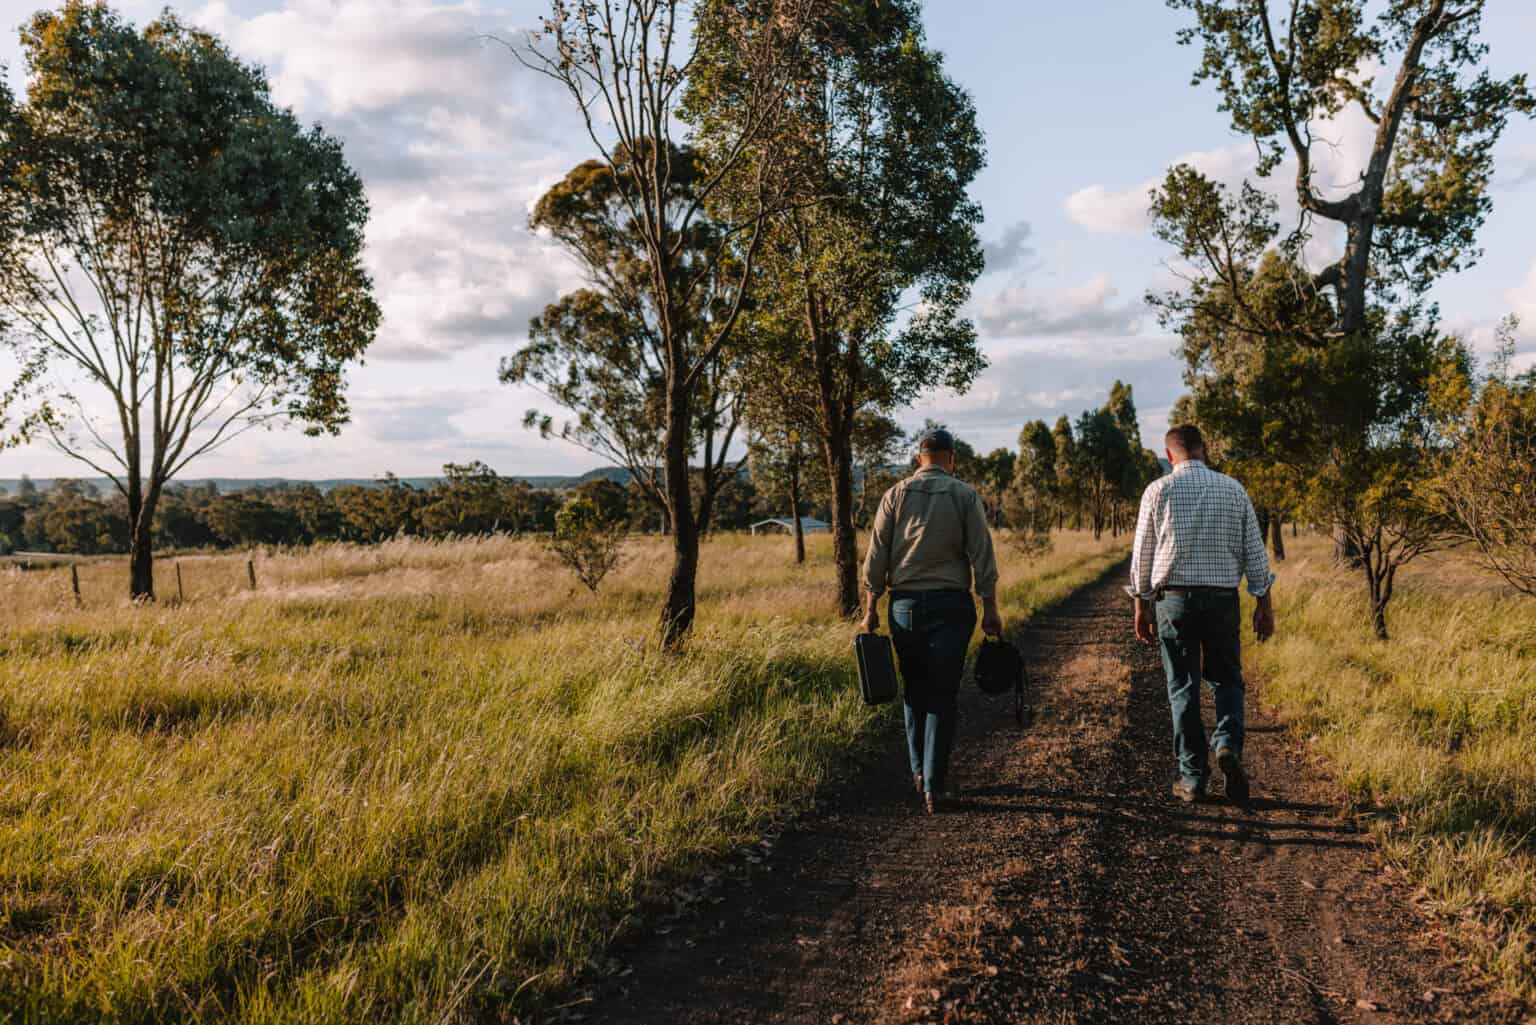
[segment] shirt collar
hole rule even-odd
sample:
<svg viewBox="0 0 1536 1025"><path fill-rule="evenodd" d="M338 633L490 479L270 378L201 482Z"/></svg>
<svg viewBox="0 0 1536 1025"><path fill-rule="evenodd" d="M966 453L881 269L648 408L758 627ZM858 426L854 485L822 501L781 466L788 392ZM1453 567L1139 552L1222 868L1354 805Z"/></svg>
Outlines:
<svg viewBox="0 0 1536 1025"><path fill-rule="evenodd" d="M916 474L920 475L930 473L939 473L947 476L950 475L944 468L935 464L931 464L919 468Z"/></svg>
<svg viewBox="0 0 1536 1025"><path fill-rule="evenodd" d="M1177 474L1189 471L1196 466L1202 469L1208 469L1204 461L1196 459L1190 459L1173 466L1171 473Z"/></svg>

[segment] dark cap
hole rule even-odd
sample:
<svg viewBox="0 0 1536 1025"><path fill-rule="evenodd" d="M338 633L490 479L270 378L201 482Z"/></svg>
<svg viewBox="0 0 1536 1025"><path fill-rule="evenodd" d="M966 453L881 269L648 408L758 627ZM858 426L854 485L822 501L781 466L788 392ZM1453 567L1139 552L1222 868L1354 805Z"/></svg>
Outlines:
<svg viewBox="0 0 1536 1025"><path fill-rule="evenodd" d="M955 442L952 434L946 429L940 427L927 430L918 438L918 451L946 451L953 452L955 448Z"/></svg>

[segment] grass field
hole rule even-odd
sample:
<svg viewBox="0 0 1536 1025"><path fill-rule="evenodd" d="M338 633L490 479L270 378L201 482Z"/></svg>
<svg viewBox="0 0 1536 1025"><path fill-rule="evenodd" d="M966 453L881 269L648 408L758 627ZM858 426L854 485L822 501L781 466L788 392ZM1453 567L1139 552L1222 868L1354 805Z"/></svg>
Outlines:
<svg viewBox="0 0 1536 1025"><path fill-rule="evenodd" d="M800 803L879 718L859 703L851 673L851 627L830 615L828 546L813 543L811 563L795 568L784 540L722 537L705 545L699 631L685 656L663 657L651 642L667 553L660 539L635 540L629 562L594 599L548 563L535 543L508 539L327 548L256 558L257 591L249 590L244 556L182 560L187 602L130 607L120 560L81 565L81 607L71 598L68 569L0 573L0 1022L454 1022L530 1005L561 989L622 925L647 885L749 841L775 816ZM1004 614L1015 620L1097 576L1121 557L1122 546L1066 535L1049 555L1026 565L1002 545ZM160 563L156 589L175 596L174 568Z"/></svg>
<svg viewBox="0 0 1536 1025"><path fill-rule="evenodd" d="M1536 999L1536 719L1536 606L1453 552L1410 563L1388 613L1393 639L1384 645L1369 634L1363 581L1333 566L1329 541L1306 537L1279 570L1277 639L1267 646L1247 646L1251 667L1263 679L1265 698L1295 723L1332 765L1353 802L1380 811L1379 832L1387 859L1423 887L1425 895L1454 922L1453 932L1473 957L1517 995Z"/></svg>

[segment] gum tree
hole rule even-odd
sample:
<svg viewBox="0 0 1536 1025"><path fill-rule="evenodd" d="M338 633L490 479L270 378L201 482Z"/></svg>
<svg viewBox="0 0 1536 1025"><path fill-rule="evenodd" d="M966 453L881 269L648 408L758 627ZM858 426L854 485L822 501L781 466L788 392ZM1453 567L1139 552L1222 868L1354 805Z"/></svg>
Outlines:
<svg viewBox="0 0 1536 1025"><path fill-rule="evenodd" d="M37 400L36 394L45 366L42 354L14 339L11 354L14 365L0 390L0 451L25 442L48 420L49 414L45 403ZM5 66L0 64L0 249L8 249L15 244L21 231L23 210L17 180L22 167L20 159L26 125L19 117L13 93L4 79ZM0 333L13 338L4 319L0 319Z"/></svg>
<svg viewBox="0 0 1536 1025"><path fill-rule="evenodd" d="M1235 131L1252 139L1260 155L1257 173L1267 179L1289 160L1294 168L1294 191L1303 217L1290 236L1296 245L1309 239L1323 222L1343 230L1343 253L1308 276L1311 289L1330 293L1336 312L1335 333L1345 336L1367 330L1371 295L1389 264L1395 285L1410 295L1421 295L1442 275L1469 267L1480 255L1475 238L1492 206L1488 193L1495 145L1513 114L1536 111L1524 74L1498 80L1481 66L1489 49L1479 36L1486 0L1402 0L1376 5L1359 0L1168 0L1169 7L1194 15L1194 24L1180 31L1179 42L1202 49L1193 82L1214 84ZM1330 195L1318 181L1316 148L1327 143L1313 134L1320 122L1356 110L1374 127L1369 153L1356 184L1344 196Z"/></svg>
<svg viewBox="0 0 1536 1025"><path fill-rule="evenodd" d="M700 532L693 503L689 455L697 417L697 390L735 334L760 249L763 227L774 202L767 173L759 174L751 186L735 190L731 204L713 202L724 183L746 165L767 166L756 154L781 117L805 30L820 0L554 0L539 32L511 51L523 64L562 85L576 107L634 229L659 346L658 413L661 425L661 463L673 545L673 564L660 620L663 644L676 649L687 636L695 617ZM698 74L703 40L717 52L731 53L733 73L711 83L711 103L732 110L732 127L698 149L700 167L677 162L674 135L684 124L684 98ZM689 329L686 311L707 281L731 298L703 333ZM716 253L695 265L685 259L696 224L708 209L722 228ZM683 175L695 176L689 201L676 201L676 182ZM716 273L724 261L735 260L734 281L722 284Z"/></svg>
<svg viewBox="0 0 1536 1025"><path fill-rule="evenodd" d="M627 195L630 154L616 154L617 168L599 160L584 161L539 199L529 225L552 236L577 259L587 279L586 285L551 304L530 325L530 342L500 363L502 382L531 384L575 416L559 425L551 414L530 409L524 425L571 442L626 469L643 495L665 514L670 514L666 469L667 349L644 230ZM692 514L699 533L707 533L717 497L736 480L744 458L731 447L741 422L742 402L733 344L726 344L707 361L692 390L692 421L685 452L689 464L702 460ZM672 266L675 274L690 281L671 308L672 330L690 355L712 342L734 309L741 268L722 251L724 228L705 216L696 216L687 226ZM672 169L665 211L672 218L694 203L703 170L695 151L678 146L668 159Z"/></svg>
<svg viewBox="0 0 1536 1025"><path fill-rule="evenodd" d="M984 163L983 141L971 100L945 73L941 55L925 46L919 5L914 0L838 5L817 23L772 146L772 161L743 165L733 194L747 192L761 176L768 176L785 200L766 225L761 261L763 281L757 306L769 333L785 341L780 350L752 354L774 360L801 388L829 478L837 605L850 616L859 608L854 438L862 415L904 406L926 389L945 386L963 391L985 364L964 307L984 262L975 230L982 213L967 191ZM705 136L728 135L740 116L731 106L706 101ZM705 81L730 80L733 66L729 52L714 48Z"/></svg>
<svg viewBox="0 0 1536 1025"><path fill-rule="evenodd" d="M1186 372L1201 419L1256 471L1333 528L1343 558L1366 578L1373 629L1382 639L1397 571L1408 561L1451 540L1447 520L1427 497L1439 445L1468 367L1464 348L1438 331L1438 313L1426 294L1442 275L1469 267L1479 258L1476 236L1489 212L1494 147L1511 117L1536 110L1523 75L1497 80L1485 68L1481 0L1403 0L1379 5L1353 0L1169 0L1170 7L1194 15L1179 39L1202 49L1194 82L1214 84L1234 129L1257 146L1259 185L1247 180L1234 192L1187 166L1175 167L1152 196L1153 231L1176 251L1185 286L1149 297L1165 324L1183 337ZM1319 184L1315 146L1324 126L1350 111L1372 126L1369 151L1355 183L1338 194ZM1289 162L1300 220L1282 228L1275 198L1260 186ZM1311 265L1338 238L1343 248Z"/></svg>
<svg viewBox="0 0 1536 1025"><path fill-rule="evenodd" d="M1472 544L1480 562L1522 593L1536 599L1536 369L1516 377L1510 371L1517 322L1511 317L1500 328L1501 349L1490 373L1457 430L1454 447L1438 485L1459 536Z"/></svg>
<svg viewBox="0 0 1536 1025"><path fill-rule="evenodd" d="M273 104L262 72L237 60L217 39L166 14L139 32L107 7L71 0L57 12L37 14L21 32L30 84L0 159L11 170L6 196L8 232L0 244L0 305L13 349L39 356L75 386L59 391L60 421L50 432L60 449L111 479L127 503L132 597L153 598L153 516L165 485L197 458L252 427L293 419L312 432L336 432L348 419L343 373L374 337L379 315L360 258L368 210L361 182L344 161L339 143Z"/></svg>

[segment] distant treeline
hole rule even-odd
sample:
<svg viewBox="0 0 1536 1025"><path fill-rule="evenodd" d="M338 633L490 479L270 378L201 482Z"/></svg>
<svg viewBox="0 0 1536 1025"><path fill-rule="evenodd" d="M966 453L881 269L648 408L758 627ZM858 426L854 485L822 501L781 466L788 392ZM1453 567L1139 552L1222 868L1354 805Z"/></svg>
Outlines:
<svg viewBox="0 0 1536 1025"><path fill-rule="evenodd" d="M558 510L574 496L592 499L607 520L625 522L634 532L664 532L667 526L657 507L637 488L596 473L572 487L535 487L521 479L499 476L491 467L477 463L445 465L443 477L428 487L415 486L388 473L372 485L350 485L324 490L310 483L294 482L222 492L214 482L169 487L160 500L153 523L156 549L241 548L256 545L301 545L327 541L374 543L401 535L436 538L497 533L538 533L552 530ZM0 552L29 551L90 555L126 553L129 542L127 501L121 494L90 481L59 479L44 491L24 476L14 488L0 487ZM743 530L756 520L787 513L771 496L761 495L745 473L716 502L710 529ZM813 499L802 512L812 516L827 516L825 500Z"/></svg>
<svg viewBox="0 0 1536 1025"><path fill-rule="evenodd" d="M536 487L477 462L444 465L443 476L424 488L389 474L373 483L323 488L301 481L222 492L215 482L170 486L159 499L152 527L155 550L300 545L332 541L375 543L399 536L441 538L499 533L548 533L564 503L578 497L589 499L605 522L625 524L633 532L667 532L664 508L641 487L595 471L570 488ZM1085 413L1074 425L1062 416L1053 429L1038 421L1024 426L1017 451L1001 447L983 455L957 438L955 474L977 487L994 525L1039 532L1068 527L1117 532L1127 529L1140 487L1161 471L1153 455L1141 447L1131 389L1117 381L1105 406ZM127 499L93 481L59 479L44 491L24 476L13 490L0 485L0 552L27 551L86 555L127 553L130 539ZM781 475L760 452L717 496L700 526L704 532L743 530L762 519L791 517L795 509ZM853 508L855 524L867 527L881 494L911 468L899 462L904 443L898 435L871 449L854 474ZM800 516L826 520L831 514L830 482L812 464L798 488Z"/></svg>
<svg viewBox="0 0 1536 1025"><path fill-rule="evenodd" d="M377 542L401 535L439 538L493 533L541 532L551 530L558 510L573 495L589 497L610 517L630 521L634 530L658 530L664 526L634 490L606 477L596 476L568 489L535 487L522 480L501 476L481 462L444 466L444 476L429 487L419 487L388 474L373 485L346 485L325 491L309 483L288 483L225 492L212 482L167 488L153 518L156 549L237 548L258 545L300 545L326 541ZM24 477L12 493L0 493L0 552L18 550L81 554L127 553L130 521L124 496L86 481L58 480L45 492ZM751 520L751 486L744 481L737 494L721 500L719 525L733 530Z"/></svg>

